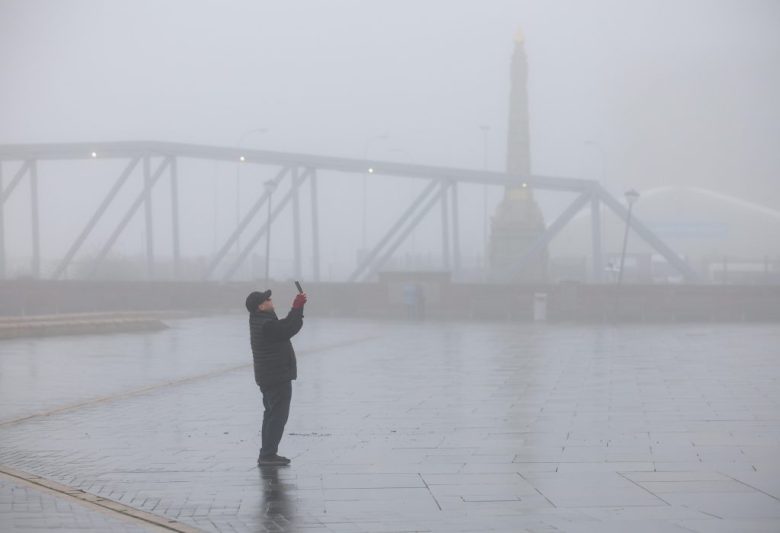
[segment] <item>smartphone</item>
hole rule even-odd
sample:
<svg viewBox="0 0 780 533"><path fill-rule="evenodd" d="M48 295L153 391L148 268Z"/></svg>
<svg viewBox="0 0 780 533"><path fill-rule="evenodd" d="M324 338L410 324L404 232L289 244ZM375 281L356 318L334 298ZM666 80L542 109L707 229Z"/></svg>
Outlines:
<svg viewBox="0 0 780 533"><path fill-rule="evenodd" d="M299 282L297 281L295 281L295 284L297 289L299 293L303 293L303 290Z"/></svg>

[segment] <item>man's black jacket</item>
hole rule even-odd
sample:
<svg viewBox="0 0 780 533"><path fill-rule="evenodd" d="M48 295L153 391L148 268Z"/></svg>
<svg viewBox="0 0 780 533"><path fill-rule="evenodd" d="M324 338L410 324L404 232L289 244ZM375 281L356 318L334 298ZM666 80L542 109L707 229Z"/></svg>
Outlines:
<svg viewBox="0 0 780 533"><path fill-rule="evenodd" d="M274 311L262 312L252 312L249 317L251 345L253 354L255 381L262 390L297 378L297 364L295 354L290 339L301 329L303 322L303 309L291 309L286 318L279 319Z"/></svg>

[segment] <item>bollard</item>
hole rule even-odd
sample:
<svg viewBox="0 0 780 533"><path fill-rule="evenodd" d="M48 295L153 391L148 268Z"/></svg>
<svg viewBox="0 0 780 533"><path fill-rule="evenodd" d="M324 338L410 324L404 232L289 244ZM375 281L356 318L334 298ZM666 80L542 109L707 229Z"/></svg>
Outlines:
<svg viewBox="0 0 780 533"><path fill-rule="evenodd" d="M533 317L534 321L546 321L547 311L547 293L534 293L533 306Z"/></svg>

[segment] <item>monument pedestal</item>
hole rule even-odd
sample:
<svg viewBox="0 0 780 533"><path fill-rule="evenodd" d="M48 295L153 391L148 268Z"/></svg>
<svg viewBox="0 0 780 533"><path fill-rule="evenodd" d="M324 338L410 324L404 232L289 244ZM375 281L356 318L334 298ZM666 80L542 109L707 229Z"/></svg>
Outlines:
<svg viewBox="0 0 780 533"><path fill-rule="evenodd" d="M507 190L504 198L498 207L492 222L490 249L490 281L501 283L530 283L547 281L547 272L548 254L546 248L521 266L519 262L529 248L545 230L545 223L540 209L527 188L513 188Z"/></svg>

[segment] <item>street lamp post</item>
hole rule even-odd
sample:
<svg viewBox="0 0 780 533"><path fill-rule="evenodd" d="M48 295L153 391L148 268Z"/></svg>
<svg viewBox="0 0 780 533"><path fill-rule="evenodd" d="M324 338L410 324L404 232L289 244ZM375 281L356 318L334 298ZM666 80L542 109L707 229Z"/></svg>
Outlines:
<svg viewBox="0 0 780 533"><path fill-rule="evenodd" d="M236 168L235 185L235 190L236 194L235 199L235 210L236 228L240 223L240 175L241 163L245 162L245 158L242 154L239 159L239 163ZM245 131L240 137L235 147L240 149L246 137L254 133L259 133L263 134L269 131L267 128L256 128ZM240 234L236 239L236 253L240 254Z"/></svg>
<svg viewBox="0 0 780 533"><path fill-rule="evenodd" d="M628 236L631 222L633 204L637 201L640 195L635 189L631 189L625 192L625 196L628 204L628 212L621 255L620 266L618 274L618 286L622 283Z"/></svg>
<svg viewBox="0 0 780 533"><path fill-rule="evenodd" d="M483 187L483 270L487 273L488 234L488 187L486 183ZM488 166L488 135L491 129L489 125L481 125L480 129L483 135L483 170L487 170Z"/></svg>
<svg viewBox="0 0 780 533"><path fill-rule="evenodd" d="M367 239L367 175L364 171L362 178L362 239L361 241L362 253L366 253ZM385 133L367 138L363 148L362 159L365 161L367 157L370 146L377 141L386 141L389 137L387 133ZM373 169L369 168L366 172L372 173Z"/></svg>
<svg viewBox="0 0 780 533"><path fill-rule="evenodd" d="M268 209L266 229L267 230L266 243L265 266L265 288L268 289L270 277L269 275L270 265L270 247L271 231L272 209L272 195L275 189L276 185L273 180L269 180L264 183L268 196Z"/></svg>

